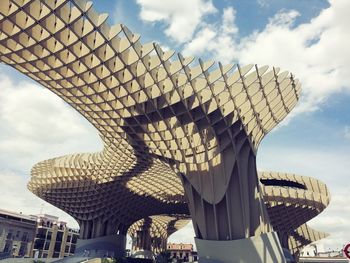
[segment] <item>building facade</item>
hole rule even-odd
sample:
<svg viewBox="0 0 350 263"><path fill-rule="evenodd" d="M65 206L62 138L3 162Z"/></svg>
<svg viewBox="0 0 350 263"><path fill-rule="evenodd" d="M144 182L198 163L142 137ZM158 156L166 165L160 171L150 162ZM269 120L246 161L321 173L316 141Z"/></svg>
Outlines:
<svg viewBox="0 0 350 263"><path fill-rule="evenodd" d="M65 222L59 221L57 217L49 215L44 214L42 215L38 215L37 224L37 228L36 235L34 240L33 255L36 255L40 258L61 258L74 255L75 248L77 240L79 235L79 231L68 227Z"/></svg>
<svg viewBox="0 0 350 263"><path fill-rule="evenodd" d="M69 228L65 222L59 221L59 217L44 214L38 215L25 215L21 213L12 212L4 210L0 210L0 258L19 257L53 258L61 258L74 255L76 245L79 234L79 230Z"/></svg>
<svg viewBox="0 0 350 263"><path fill-rule="evenodd" d="M36 217L32 216L24 215L20 213L15 213L8 211L0 209L0 258L13 257L32 257L33 242L36 232Z"/></svg>
<svg viewBox="0 0 350 263"><path fill-rule="evenodd" d="M193 244L179 243L180 244L174 243L169 243L167 246L167 250L169 253L171 259L181 260L181 262L195 262L198 260L197 253L198 252L193 251Z"/></svg>

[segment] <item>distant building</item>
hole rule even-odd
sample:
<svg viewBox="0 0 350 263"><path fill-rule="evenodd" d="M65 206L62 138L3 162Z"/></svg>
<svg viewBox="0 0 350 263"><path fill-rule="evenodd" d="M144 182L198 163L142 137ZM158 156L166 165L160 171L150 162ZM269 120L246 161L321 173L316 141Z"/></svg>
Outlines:
<svg viewBox="0 0 350 263"><path fill-rule="evenodd" d="M36 254L40 258L61 258L74 255L75 248L77 240L79 236L79 230L74 229L67 227L66 222L59 221L57 217L49 215L44 214L42 215L38 215L37 224L37 229L36 236L34 242L34 255Z"/></svg>
<svg viewBox="0 0 350 263"><path fill-rule="evenodd" d="M0 259L11 257L26 257L49 258L61 258L74 255L76 243L79 236L79 230L70 228L66 224L66 222L59 221L58 217L44 214L35 216L33 215L24 215L20 213L12 212L0 209Z"/></svg>
<svg viewBox="0 0 350 263"><path fill-rule="evenodd" d="M184 244L182 243L178 244L174 243L170 243L168 244L167 245L167 250L170 254L170 258L183 260L181 261L186 262L194 262L198 260L197 253L198 252L193 251L193 244Z"/></svg>
<svg viewBox="0 0 350 263"><path fill-rule="evenodd" d="M20 213L16 213L0 209L0 259L10 257L32 257L33 242L36 232L36 217L32 216L24 215Z"/></svg>
<svg viewBox="0 0 350 263"><path fill-rule="evenodd" d="M341 262L347 263L350 261L344 257L343 252L343 250L332 250L324 251L324 247L322 245L318 244L312 244L307 246L301 251L301 252L299 260L300 263L318 263L323 262L328 263L332 262L337 263L335 262L343 263Z"/></svg>
<svg viewBox="0 0 350 263"><path fill-rule="evenodd" d="M311 257L322 257L326 258L343 257L343 251L342 249L336 250L325 250L323 246L319 244L311 244L309 245L304 247L300 254L301 257L306 257L304 258Z"/></svg>

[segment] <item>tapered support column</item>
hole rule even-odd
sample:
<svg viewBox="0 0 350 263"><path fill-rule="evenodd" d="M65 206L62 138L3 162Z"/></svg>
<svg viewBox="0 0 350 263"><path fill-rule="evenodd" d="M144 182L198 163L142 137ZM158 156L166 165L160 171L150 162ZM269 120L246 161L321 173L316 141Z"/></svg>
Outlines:
<svg viewBox="0 0 350 263"><path fill-rule="evenodd" d="M153 251L156 254L158 254L162 252L166 251L167 247L167 237L161 236L156 236L151 238Z"/></svg>
<svg viewBox="0 0 350 263"><path fill-rule="evenodd" d="M133 253L140 251L148 251L156 255L167 250L167 240L170 235L179 229L183 227L189 222L188 215L185 215L161 215L146 217L135 222L131 226L128 230L128 232L131 237L133 242L132 249ZM136 254L141 255L141 252Z"/></svg>
<svg viewBox="0 0 350 263"><path fill-rule="evenodd" d="M148 217L144 219L143 223L139 228L134 234L134 236L132 236L133 242L132 251L134 252L142 250L145 251L151 251L151 232L150 234L152 220Z"/></svg>
<svg viewBox="0 0 350 263"><path fill-rule="evenodd" d="M142 251L148 251L153 253L156 255L160 253L161 252L166 250L167 238L168 237L154 235L153 237L151 234L151 230L152 229L148 228L146 229L138 230L132 237L132 243L133 241L132 250L133 252Z"/></svg>
<svg viewBox="0 0 350 263"><path fill-rule="evenodd" d="M284 262L272 259L282 259L283 255L278 238L273 232L261 194L256 167L256 156L245 130L237 126L232 126L230 132L222 135L219 142L220 153L202 165L197 165L197 169L193 171L187 167L186 173L180 173L184 187L196 235L197 248L201 259L206 255L221 262L236 262L228 259L231 255L238 255L239 262ZM242 255L242 247L249 245L249 253L255 253L254 261L250 261ZM258 261L263 252L270 255L264 260ZM219 248L215 250L208 250L210 246Z"/></svg>

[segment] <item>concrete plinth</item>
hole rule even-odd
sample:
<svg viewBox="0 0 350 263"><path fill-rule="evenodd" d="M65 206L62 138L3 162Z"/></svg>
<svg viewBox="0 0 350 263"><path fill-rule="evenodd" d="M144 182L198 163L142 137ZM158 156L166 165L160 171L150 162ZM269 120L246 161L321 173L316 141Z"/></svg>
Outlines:
<svg viewBox="0 0 350 263"><path fill-rule="evenodd" d="M147 250L139 250L132 254L131 258L147 259L151 259L154 260L154 256L152 252L153 251Z"/></svg>
<svg viewBox="0 0 350 263"><path fill-rule="evenodd" d="M223 241L195 239L200 263L253 263L286 263L281 245L280 245L277 234L274 231L269 233L266 233L259 236L254 236L250 238L235 240Z"/></svg>
<svg viewBox="0 0 350 263"><path fill-rule="evenodd" d="M75 255L80 255L85 254L83 255L91 257L100 256L100 257L107 256L120 257L124 256L126 245L126 235L119 235L115 234L113 235L106 236L90 239L79 239L76 248Z"/></svg>

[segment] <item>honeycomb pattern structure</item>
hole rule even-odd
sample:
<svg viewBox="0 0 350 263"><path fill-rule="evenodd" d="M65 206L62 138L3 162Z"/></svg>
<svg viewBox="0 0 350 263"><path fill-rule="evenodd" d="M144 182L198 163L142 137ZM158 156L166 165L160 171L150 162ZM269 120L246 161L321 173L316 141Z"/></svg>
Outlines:
<svg viewBox="0 0 350 263"><path fill-rule="evenodd" d="M68 155L41 162L34 166L28 187L35 194L72 215L80 223L82 239L89 239L117 233L125 234L130 226L136 222L157 215L187 214L189 209L197 238L213 240L232 240L250 237L272 231L271 224L264 204L263 195L276 195L268 208L274 216L284 216L279 213L278 193L265 187L264 193L260 188L256 167L256 155L259 144L265 135L287 116L299 99L300 83L292 74L274 67L251 65L244 66L215 64L212 60L206 62L164 50L155 43L141 44L139 35L134 34L124 25L109 26L106 22L108 15L95 13L91 3L81 0L3 0L0 6L0 61L13 67L56 94L80 113L99 131L105 147L100 153ZM303 219L296 221L299 228L310 217L291 209L288 213L292 215L302 215ZM280 228L289 235L292 230L305 231L294 226L289 229ZM304 201L306 208L310 197L305 195ZM297 237L293 243L302 242Z"/></svg>

